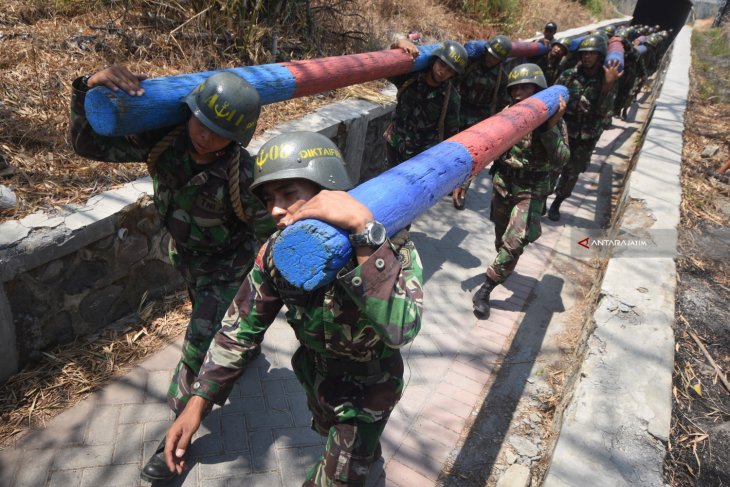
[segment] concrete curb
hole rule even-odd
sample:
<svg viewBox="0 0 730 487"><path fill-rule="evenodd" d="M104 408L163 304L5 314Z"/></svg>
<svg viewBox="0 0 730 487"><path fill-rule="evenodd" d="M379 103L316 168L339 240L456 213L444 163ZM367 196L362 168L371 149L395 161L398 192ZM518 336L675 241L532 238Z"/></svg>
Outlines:
<svg viewBox="0 0 730 487"><path fill-rule="evenodd" d="M671 390L674 353L673 331L676 281L676 228L679 222L681 191L679 174L682 152L683 118L689 86L690 44L691 28L685 27L678 36L664 83L637 165L630 178L629 201L621 227L622 234L648 240L653 246L634 252L616 250L608 264L602 288L603 296L594 315L595 331L588 343L588 350L573 399L566 411L562 428L544 486L663 486L662 465L670 428L672 400Z"/></svg>

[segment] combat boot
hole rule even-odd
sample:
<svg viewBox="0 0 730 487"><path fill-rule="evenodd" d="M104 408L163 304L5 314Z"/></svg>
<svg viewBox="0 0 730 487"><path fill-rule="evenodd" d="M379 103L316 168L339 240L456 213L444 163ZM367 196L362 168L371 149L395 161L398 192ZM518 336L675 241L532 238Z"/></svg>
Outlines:
<svg viewBox="0 0 730 487"><path fill-rule="evenodd" d="M548 218L552 221L560 221L560 213L559 208L564 199L560 197L556 197L552 204L551 204L550 208L548 212Z"/></svg>
<svg viewBox="0 0 730 487"><path fill-rule="evenodd" d="M164 437L154 453L143 467L141 474L142 479L151 482L162 480L168 480L174 477L176 474L169 469L165 461L164 454L166 440Z"/></svg>
<svg viewBox="0 0 730 487"><path fill-rule="evenodd" d="M490 294L497 284L487 276L486 281L477 291L473 297L473 305L475 314L481 318L487 318L490 313L490 302L489 304Z"/></svg>

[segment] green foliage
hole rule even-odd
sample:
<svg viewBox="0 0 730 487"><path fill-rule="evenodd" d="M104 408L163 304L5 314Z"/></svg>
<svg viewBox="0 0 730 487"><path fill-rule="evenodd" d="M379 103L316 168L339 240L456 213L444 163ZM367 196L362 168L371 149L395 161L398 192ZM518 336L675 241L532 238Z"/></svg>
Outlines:
<svg viewBox="0 0 730 487"><path fill-rule="evenodd" d="M693 55L692 62L700 98L704 101L711 102L730 102L730 94L726 88L730 83L730 41L721 29L711 29L707 31L701 31L694 29L692 35L692 43Z"/></svg>

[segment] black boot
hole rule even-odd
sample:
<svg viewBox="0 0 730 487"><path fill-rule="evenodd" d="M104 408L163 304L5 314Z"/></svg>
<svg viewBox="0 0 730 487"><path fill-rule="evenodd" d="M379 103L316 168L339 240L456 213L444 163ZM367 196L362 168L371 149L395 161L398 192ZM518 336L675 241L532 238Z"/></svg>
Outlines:
<svg viewBox="0 0 730 487"><path fill-rule="evenodd" d="M168 480L174 477L176 474L170 471L165 461L164 455L164 451L166 440L163 438L154 453L146 463L141 472L141 478L149 482L153 482L159 480Z"/></svg>
<svg viewBox="0 0 730 487"><path fill-rule="evenodd" d="M560 213L559 208L564 199L560 197L556 197L552 204L551 204L550 208L548 212L548 218L552 221L560 221Z"/></svg>
<svg viewBox="0 0 730 487"><path fill-rule="evenodd" d="M488 277L487 277L485 282L477 291L473 297L473 305L475 314L481 318L487 318L490 313L490 305L489 300L491 291L498 285Z"/></svg>

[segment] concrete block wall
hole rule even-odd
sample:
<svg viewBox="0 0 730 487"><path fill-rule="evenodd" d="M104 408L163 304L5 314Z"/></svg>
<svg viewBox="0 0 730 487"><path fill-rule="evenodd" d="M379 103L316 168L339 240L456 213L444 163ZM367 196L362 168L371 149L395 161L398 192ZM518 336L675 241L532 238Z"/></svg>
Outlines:
<svg viewBox="0 0 730 487"><path fill-rule="evenodd" d="M42 351L98 331L120 319L133 318L145 291L150 296L158 296L183 287L182 279L166 260L169 236L162 226L158 213L151 199L152 185L150 178L146 177L94 197L84 205L51 215L38 212L21 220L0 224L0 375L0 381L4 381L39 356ZM277 134L298 130L318 131L335 140L345 157L350 175L355 182L371 178L384 170L385 152L382 136L395 104L385 106L359 99L335 103L297 120L280 125L252 142L247 149L254 155L265 141ZM385 94L395 96L395 90L386 90Z"/></svg>

